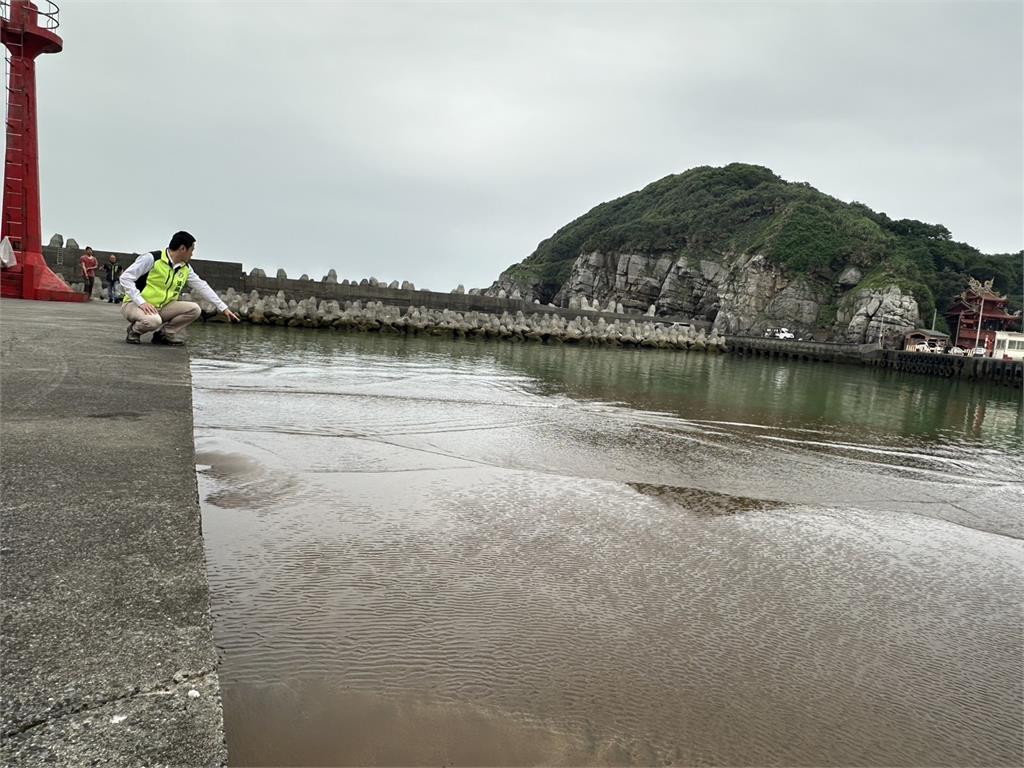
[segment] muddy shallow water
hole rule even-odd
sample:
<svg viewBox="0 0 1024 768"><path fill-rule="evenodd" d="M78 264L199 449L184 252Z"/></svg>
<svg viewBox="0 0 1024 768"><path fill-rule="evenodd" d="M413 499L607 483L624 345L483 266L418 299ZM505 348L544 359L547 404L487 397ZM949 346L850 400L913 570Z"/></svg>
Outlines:
<svg viewBox="0 0 1024 768"><path fill-rule="evenodd" d="M1010 765L1022 762L1024 433L1019 396L1010 390L835 366L659 352L432 341L276 329L197 327L192 344L197 461L230 756L233 765L655 765Z"/></svg>

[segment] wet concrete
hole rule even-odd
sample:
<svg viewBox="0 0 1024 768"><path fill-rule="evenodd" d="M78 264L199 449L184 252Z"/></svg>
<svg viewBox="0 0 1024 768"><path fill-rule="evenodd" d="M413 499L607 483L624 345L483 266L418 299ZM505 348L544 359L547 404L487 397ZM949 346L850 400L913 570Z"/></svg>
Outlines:
<svg viewBox="0 0 1024 768"><path fill-rule="evenodd" d="M126 345L119 310L104 303L65 304L4 299L0 304L0 388L2 511L2 635L3 739L0 762L8 766L69 765L166 765L219 766L226 760L220 690L211 635L208 595L194 468L190 377L186 350L178 348Z"/></svg>
<svg viewBox="0 0 1024 768"><path fill-rule="evenodd" d="M642 352L420 342L210 327L193 349L197 457L231 758L235 765L1019 765L1024 757L1022 605L1024 601L1024 467L1020 404L1010 393L845 368Z"/></svg>

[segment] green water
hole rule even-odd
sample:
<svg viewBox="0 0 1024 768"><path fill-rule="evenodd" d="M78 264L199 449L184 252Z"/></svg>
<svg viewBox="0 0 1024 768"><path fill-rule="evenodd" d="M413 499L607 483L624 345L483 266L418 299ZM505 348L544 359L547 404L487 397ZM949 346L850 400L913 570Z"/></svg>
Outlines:
<svg viewBox="0 0 1024 768"><path fill-rule="evenodd" d="M462 341L266 328L248 326L225 333L218 327L195 329L194 354L236 357L240 342L247 353L269 358L297 353L322 360L336 354L384 356L398 360L442 360L459 367L487 365L534 378L538 387L576 397L615 402L651 410L660 410L691 418L717 419L785 427L831 428L857 435L981 445L1013 451L1024 446L1024 399L1020 390L984 383L944 379L828 363L738 358L730 356L643 349L614 349L581 346Z"/></svg>

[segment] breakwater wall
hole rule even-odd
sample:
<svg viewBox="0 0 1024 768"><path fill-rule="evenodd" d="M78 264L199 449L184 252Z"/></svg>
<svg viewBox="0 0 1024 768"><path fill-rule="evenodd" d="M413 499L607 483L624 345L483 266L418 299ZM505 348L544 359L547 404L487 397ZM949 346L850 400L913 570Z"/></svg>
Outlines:
<svg viewBox="0 0 1024 768"><path fill-rule="evenodd" d="M862 345L821 342L771 339L752 337L726 336L726 345L729 352L741 356L864 365L885 370L940 377L985 381L1024 389L1024 362L959 356L954 355L879 349L876 345Z"/></svg>
<svg viewBox="0 0 1024 768"><path fill-rule="evenodd" d="M678 323L709 331L711 322L676 316L652 318L639 314L623 314L587 309L572 309L539 304L521 299L501 298L465 293L450 293L366 284L362 281L338 283L325 280L297 279L245 273L241 263L194 259L192 263L197 271L218 293L225 294L229 289L239 294L248 295L255 291L261 296L282 294L287 302L307 300L368 303L379 302L387 306L409 307L414 306L437 310L447 309L458 312L479 312L500 315L504 313L549 314L571 320L577 317L587 317L594 321L601 318L608 322L630 319L640 322ZM81 284L82 280L78 265L82 250L43 246L43 255L48 265L69 284ZM125 268L135 260L135 254L94 249L94 254L101 264L113 253ZM102 294L102 268L93 290L96 297Z"/></svg>
<svg viewBox="0 0 1024 768"><path fill-rule="evenodd" d="M691 325L672 325L645 318L636 319L617 316L610 322L603 317L592 319L574 310L572 320L558 313L465 312L411 305L403 307L374 302L305 299L298 301L286 299L283 292L262 297L255 291L243 296L230 289L221 296L231 309L245 322L262 325L462 338L641 347L718 352L724 350L724 339L715 332L708 333ZM227 322L210 303L200 300L203 316L209 321Z"/></svg>

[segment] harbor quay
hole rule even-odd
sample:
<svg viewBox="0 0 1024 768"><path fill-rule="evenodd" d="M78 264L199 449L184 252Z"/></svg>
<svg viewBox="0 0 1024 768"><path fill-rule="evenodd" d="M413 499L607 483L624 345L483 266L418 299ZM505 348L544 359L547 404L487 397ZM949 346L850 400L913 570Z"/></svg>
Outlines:
<svg viewBox="0 0 1024 768"><path fill-rule="evenodd" d="M185 349L143 345L126 359L123 321L117 308L95 302L80 304L3 299L0 303L0 481L2 485L0 572L2 608L2 742L0 763L6 766L71 765L163 765L222 766L226 760L221 700L211 622L195 469L189 362Z"/></svg>

